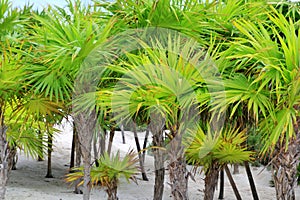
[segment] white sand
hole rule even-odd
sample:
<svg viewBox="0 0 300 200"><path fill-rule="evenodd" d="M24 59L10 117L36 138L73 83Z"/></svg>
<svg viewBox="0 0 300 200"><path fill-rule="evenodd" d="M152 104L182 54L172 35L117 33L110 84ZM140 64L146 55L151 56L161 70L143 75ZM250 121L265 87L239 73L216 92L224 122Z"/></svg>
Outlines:
<svg viewBox="0 0 300 200"><path fill-rule="evenodd" d="M63 179L68 170L68 166L70 158L70 154L72 135L72 131L70 126L66 125L63 132L56 136L52 162L52 171L55 178L51 179L44 178L46 174L47 165L47 161L38 162L21 154L17 166L17 170L11 172L6 198L8 200L76 200L82 199L82 195L73 193L74 188L65 183ZM142 181L138 175L138 185L121 180L119 187L118 194L120 200L152 200L153 196L153 185L154 181L153 164L153 157L146 155L146 169L149 180L148 182ZM260 199L265 200L275 200L275 188L269 187L269 183L271 175L269 171L265 170L259 174L261 168L252 168L252 171ZM251 192L244 168L240 166L240 174L234 175L233 176L243 200L252 200ZM196 182L189 180L189 196L191 200L196 200L203 199L203 191L204 186L203 175L195 176ZM126 153L131 148L135 148L133 136L132 132L126 132L126 144L122 144L121 134L118 131L114 139L113 151L120 149L121 153ZM104 190L93 188L91 195L91 200L106 199L106 194ZM225 177L225 199L230 200L236 199L226 176ZM166 175L164 199L171 199L170 194L170 186L168 185L169 177ZM300 199L300 188L298 187L296 191L296 199ZM140 133L141 145L143 142L144 133ZM215 194L217 200L219 191L217 190Z"/></svg>

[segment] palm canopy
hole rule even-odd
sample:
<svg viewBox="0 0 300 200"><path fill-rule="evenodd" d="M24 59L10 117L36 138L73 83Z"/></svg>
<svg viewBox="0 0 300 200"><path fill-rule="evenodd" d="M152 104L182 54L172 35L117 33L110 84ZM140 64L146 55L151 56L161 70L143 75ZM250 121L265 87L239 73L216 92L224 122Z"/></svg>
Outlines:
<svg viewBox="0 0 300 200"><path fill-rule="evenodd" d="M232 64L238 66L232 70L225 71L224 76L228 77L224 82L226 88L225 93L227 97L225 102L222 100L215 101L215 107L227 107L232 104L234 107L231 112L231 116L235 114L239 105L245 105L255 120L261 122L261 131L266 134L266 138L263 152L274 149L275 145L278 141L285 141L286 149L290 138L295 137L294 125L297 123L296 119L299 114L298 107L300 98L299 93L299 68L300 64L299 59L300 41L299 32L294 20L291 18L287 18L270 6L272 12L268 14L269 21L266 23L259 21L255 23L247 20L239 20L234 23L241 34L232 45L224 54L227 54L227 58L231 60ZM218 99L218 93L214 93L215 97Z"/></svg>
<svg viewBox="0 0 300 200"><path fill-rule="evenodd" d="M96 166L93 166L91 170L91 182L95 185L99 184L103 187L111 187L112 182L116 181L118 182L121 177L125 178L128 182L138 171L136 165L138 161L136 154L132 151L128 152L123 158L121 158L119 150L115 155L109 156L107 152L98 159ZM83 177L83 168L74 168L74 170L78 170L78 172L74 172L67 175L66 180L68 182L73 182L79 178ZM78 184L83 184L83 180L82 182Z"/></svg>
<svg viewBox="0 0 300 200"><path fill-rule="evenodd" d="M34 91L38 94L43 94L47 97L56 101L69 102L74 90L74 82L77 76L82 63L92 50L107 39L108 35L111 31L113 20L109 21L98 16L105 16L99 8L89 6L87 7L81 4L80 1L68 1L67 10L56 7L55 8L49 7L45 15L33 14L33 22L31 28L35 31L30 37L30 42L34 48L33 53L29 55L32 59L27 69L27 77L29 84L33 85Z"/></svg>
<svg viewBox="0 0 300 200"><path fill-rule="evenodd" d="M116 120L130 120L138 116L138 113L143 112L149 119L151 112L160 112L166 119L171 120L167 124L175 124L180 121L187 120L186 122L196 116L191 114L198 105L200 97L207 89L205 85L206 80L215 75L213 71L213 64L208 56L194 40L186 38L177 34L174 37L170 34L161 40L154 38L148 43L140 41L143 50L138 55L131 53L127 53L123 61L116 65L111 65L106 68L119 73L116 84L110 89L101 90L97 93L99 106L111 106L114 115Z"/></svg>
<svg viewBox="0 0 300 200"><path fill-rule="evenodd" d="M228 164L242 163L242 162L251 160L251 156L253 152L247 150L247 147L244 145L246 141L247 137L245 133L245 130L241 131L236 126L228 127L223 128L219 130L213 130L208 124L204 130L200 126L195 130L189 130L189 133L185 141L187 147L185 152L188 162L196 166L204 166L204 170L208 170L211 166L217 163L221 169L223 165Z"/></svg>

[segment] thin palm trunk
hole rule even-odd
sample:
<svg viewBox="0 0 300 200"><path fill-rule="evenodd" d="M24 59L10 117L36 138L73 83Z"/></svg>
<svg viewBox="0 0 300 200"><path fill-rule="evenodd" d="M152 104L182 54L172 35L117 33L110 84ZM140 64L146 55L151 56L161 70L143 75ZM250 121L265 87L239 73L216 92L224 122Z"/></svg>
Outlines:
<svg viewBox="0 0 300 200"><path fill-rule="evenodd" d="M224 168L228 178L233 190L237 200L242 200L241 196L240 195L236 185L230 172L230 170L229 170L227 165L225 165Z"/></svg>
<svg viewBox="0 0 300 200"><path fill-rule="evenodd" d="M138 154L139 161L141 173L142 174L142 178L144 181L148 181L148 180L145 170L144 165L144 161L142 155L139 141L136 128L136 124L133 124L133 131L136 145Z"/></svg>
<svg viewBox="0 0 300 200"><path fill-rule="evenodd" d="M52 148L53 144L53 134L49 131L49 127L48 126L49 126L47 123L46 127L47 125L48 138L48 156L47 169L47 173L45 177L48 178L53 178L52 171L52 156L53 146Z"/></svg>
<svg viewBox="0 0 300 200"><path fill-rule="evenodd" d="M113 142L113 140L115 133L115 129L113 126L110 131L109 138L108 148L107 151L109 156L111 153L112 146Z"/></svg>
<svg viewBox="0 0 300 200"><path fill-rule="evenodd" d="M252 193L253 199L255 200L259 200L258 194L256 189L253 177L251 171L249 164L249 162L245 161L244 163L246 171L250 186Z"/></svg>
<svg viewBox="0 0 300 200"><path fill-rule="evenodd" d="M122 122L120 126L122 137L122 141L124 145L126 143L125 139L125 135L124 126Z"/></svg>
<svg viewBox="0 0 300 200"><path fill-rule="evenodd" d="M9 168L8 167L8 160L7 162L9 152L8 145L6 138L6 134L7 128L4 124L3 114L0 109L0 115L1 119L0 124L1 122L0 129L0 151L1 155L0 160L1 167L0 168L0 200L4 200L5 198L6 190L6 186L8 179Z"/></svg>
<svg viewBox="0 0 300 200"><path fill-rule="evenodd" d="M299 165L300 153L300 141L299 143L300 135L298 130L298 133L297 138L290 139L287 152L284 147L279 148L280 145L277 145L277 148L274 153L275 153L274 159L272 160L272 164L274 168L274 173L273 175L275 188L276 190L276 198L279 200L294 200L296 199L295 195L295 191L294 191L297 186L297 166Z"/></svg>
<svg viewBox="0 0 300 200"><path fill-rule="evenodd" d="M107 200L118 200L117 193L117 181L116 179L111 181L109 186L107 187L106 191L108 196Z"/></svg>
<svg viewBox="0 0 300 200"><path fill-rule="evenodd" d="M74 140L75 146L75 165L76 167L80 167L81 163L81 149L78 137L78 134L76 128L75 123L73 123ZM79 184L81 181L81 179L79 179L75 181L75 188L74 193L77 194L82 194L81 186L79 186Z"/></svg>
<svg viewBox="0 0 300 200"><path fill-rule="evenodd" d="M106 129L103 129L103 133L102 131L101 134L99 138L100 152L100 156L103 156L105 152L106 146Z"/></svg>
<svg viewBox="0 0 300 200"><path fill-rule="evenodd" d="M94 158L96 161L99 157L99 154L98 156L99 152L97 146L98 136L96 133L93 140L93 148Z"/></svg>
<svg viewBox="0 0 300 200"><path fill-rule="evenodd" d="M76 124L76 128L78 132L78 137L81 149L82 156L83 160L84 169L83 188L83 200L90 200L91 182L90 172L91 170L91 159L92 139L94 134L96 122L96 114L95 110L92 111L87 113L85 112L78 113L74 118Z"/></svg>
<svg viewBox="0 0 300 200"><path fill-rule="evenodd" d="M154 191L153 200L163 200L164 182L165 177L164 156L165 154L161 147L165 146L164 145L163 129L164 125L164 120L157 116L151 116L153 117L151 118L156 120L152 120L148 127L153 136L153 146L154 146L153 150L154 160L155 174L155 178Z"/></svg>
<svg viewBox="0 0 300 200"><path fill-rule="evenodd" d="M177 134L173 132L172 136L175 136L170 143L170 150L169 154L170 160L169 167L168 165L170 175L171 189L172 196L174 200L187 200L188 198L188 175L186 167L186 161L183 152L184 148L182 144L182 134Z"/></svg>
<svg viewBox="0 0 300 200"><path fill-rule="evenodd" d="M240 173L239 170L239 164L234 164L233 167L233 174L239 174Z"/></svg>
<svg viewBox="0 0 300 200"><path fill-rule="evenodd" d="M40 129L40 126L38 132L38 137L40 141L42 143L43 138L43 134ZM44 161L44 159L43 155L38 155L38 161ZM40 147L40 152L43 152L43 148L41 143Z"/></svg>
<svg viewBox="0 0 300 200"><path fill-rule="evenodd" d="M209 168L206 173L205 176L205 185L204 196L204 200L213 200L214 198L214 193L218 182L219 170L219 165L217 163L213 163Z"/></svg>
<svg viewBox="0 0 300 200"><path fill-rule="evenodd" d="M224 172L223 168L220 172L220 190L218 199L224 199Z"/></svg>
<svg viewBox="0 0 300 200"><path fill-rule="evenodd" d="M144 149L142 156L143 162L145 162L145 160L146 150L145 150L147 147L148 139L150 131L149 132L149 128L147 125L147 127L144 140L143 147L143 151Z"/></svg>
<svg viewBox="0 0 300 200"><path fill-rule="evenodd" d="M70 165L69 169L70 167L69 171L71 171L71 170L75 165L75 152L76 138L76 134L75 125L73 121L73 132L72 141L71 150L70 161Z"/></svg>

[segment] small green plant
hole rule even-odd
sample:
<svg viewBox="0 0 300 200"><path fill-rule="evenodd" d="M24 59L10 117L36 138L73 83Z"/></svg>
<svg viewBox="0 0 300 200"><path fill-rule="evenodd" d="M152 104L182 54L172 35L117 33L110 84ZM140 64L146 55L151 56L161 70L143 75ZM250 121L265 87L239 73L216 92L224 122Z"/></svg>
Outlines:
<svg viewBox="0 0 300 200"><path fill-rule="evenodd" d="M250 161L253 154L253 151L248 151L246 147L243 145L247 139L247 135L245 133L246 130L241 131L234 126L230 127L226 127L221 130L215 131L208 125L203 129L207 131L205 133L200 125L196 131L191 131L190 135L186 139L186 145L187 147L185 153L187 160L187 162L195 166L203 166L203 170L205 174L205 185L204 194L205 192L204 200L212 200L213 198L220 170L227 164L232 164L241 163L245 161Z"/></svg>
<svg viewBox="0 0 300 200"><path fill-rule="evenodd" d="M106 191L108 196L108 200L118 200L117 193L117 188L119 183L120 177L124 177L128 182L130 179L135 181L134 176L138 171L136 166L138 159L135 153L131 151L126 154L123 159L121 159L119 150L115 155L110 156L106 153L96 161L97 165L92 166L90 174L91 178L91 183L93 187L98 186L106 188ZM79 179L82 179L84 175L83 171L83 167L78 168L73 168L74 173L68 174L65 180L68 182L74 182ZM78 185L84 184L82 180Z"/></svg>

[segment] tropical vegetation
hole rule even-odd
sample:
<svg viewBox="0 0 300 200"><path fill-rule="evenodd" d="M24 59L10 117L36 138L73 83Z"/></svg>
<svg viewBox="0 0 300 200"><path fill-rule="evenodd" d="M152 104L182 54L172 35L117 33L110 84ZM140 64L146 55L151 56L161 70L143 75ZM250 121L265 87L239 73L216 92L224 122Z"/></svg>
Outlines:
<svg viewBox="0 0 300 200"><path fill-rule="evenodd" d="M228 172L227 164L245 164L254 199L259 199L249 165L255 158L273 166L273 176L277 199L288 200L296 199L295 194L300 157L300 69L300 3L286 1L274 2L251 0L198 1L164 0L93 1L92 5L85 5L79 0L67 0L65 8L48 6L41 11L27 5L21 8L14 8L9 0L0 0L0 46L1 50L0 65L0 199L5 199L6 187L10 172L14 165L18 149L35 158L42 160L48 155L48 168L46 177L52 177L51 166L52 143L55 132L54 125L61 123L62 119L70 117L74 120L70 172L65 180L75 183L75 190L79 193L78 185L82 185L83 199L88 200L92 186L99 185L106 188L108 199L117 199L117 188L121 174L128 180L136 173L136 164L139 160L143 180L147 180L144 164L143 151L137 141L137 158L131 152L123 157L111 152L115 130L122 126L122 130L132 130L138 139L137 126L144 126L152 136L152 148L154 159L155 179L153 200L163 199L165 173L168 168L172 196L174 200L189 199L188 184L191 173L187 169L187 164L192 164L197 172L205 172L205 199L213 199L219 175L224 170ZM248 136L261 137L260 145L252 147Z"/></svg>

